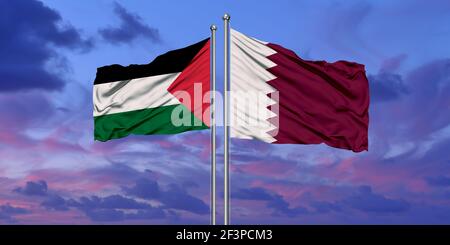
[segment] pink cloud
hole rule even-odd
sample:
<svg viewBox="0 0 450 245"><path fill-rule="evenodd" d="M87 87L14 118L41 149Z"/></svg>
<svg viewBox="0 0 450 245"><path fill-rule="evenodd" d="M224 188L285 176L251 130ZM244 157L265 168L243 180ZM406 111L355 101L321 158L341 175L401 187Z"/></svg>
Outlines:
<svg viewBox="0 0 450 245"><path fill-rule="evenodd" d="M430 190L422 177L418 175L414 166L408 167L405 165L397 166L393 163L383 163L369 157L350 157L343 160L335 166L331 167L323 167L317 168L314 172L319 176L325 177L338 183L350 183L353 185L370 185L382 190L391 191L396 188L403 187L413 192L424 192Z"/></svg>
<svg viewBox="0 0 450 245"><path fill-rule="evenodd" d="M285 177L291 170L295 169L296 165L292 163L274 162L257 161L251 162L245 164L237 165L231 165L231 171L241 172L249 174L262 176L273 177Z"/></svg>
<svg viewBox="0 0 450 245"><path fill-rule="evenodd" d="M87 170L77 171L64 170L52 169L44 169L38 170L32 172L23 179L23 182L45 180L50 187L54 190L58 191L76 193L80 194L101 192L112 188L117 189L118 181L113 176L103 175L93 176Z"/></svg>

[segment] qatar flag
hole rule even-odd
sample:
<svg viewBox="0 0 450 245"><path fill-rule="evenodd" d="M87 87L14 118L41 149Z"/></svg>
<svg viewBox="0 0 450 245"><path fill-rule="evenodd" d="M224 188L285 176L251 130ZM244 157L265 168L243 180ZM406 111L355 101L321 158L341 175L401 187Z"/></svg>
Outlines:
<svg viewBox="0 0 450 245"><path fill-rule="evenodd" d="M364 66L357 63L345 61L338 61L333 63L305 60L297 56L294 52L279 45L265 42L247 36L232 29L230 41L230 90L231 94L230 105L230 131L231 137L245 139L256 139L275 144L317 144L324 143L330 146L360 152L368 149L369 99L369 88Z"/></svg>

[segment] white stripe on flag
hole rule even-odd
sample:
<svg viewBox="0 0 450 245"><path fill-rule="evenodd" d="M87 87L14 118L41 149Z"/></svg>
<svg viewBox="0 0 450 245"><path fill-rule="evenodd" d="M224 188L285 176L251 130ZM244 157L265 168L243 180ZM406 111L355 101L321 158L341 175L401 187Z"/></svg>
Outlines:
<svg viewBox="0 0 450 245"><path fill-rule="evenodd" d="M230 101L231 123L230 132L232 137L246 139L258 139L270 143L276 141L268 132L277 128L267 120L277 115L266 107L277 103L266 95L277 91L267 82L276 78L274 75L266 70L277 65L266 57L276 53L273 49L265 45L266 43L261 41L244 35L235 30L231 29L231 54L230 69L231 73L230 88L232 97Z"/></svg>
<svg viewBox="0 0 450 245"><path fill-rule="evenodd" d="M152 108L164 106L180 104L179 100L172 95L168 90L169 87L181 73L172 73L170 74L166 74L129 80L100 84L95 85L93 90L94 112L94 117L109 114L132 111L136 110Z"/></svg>

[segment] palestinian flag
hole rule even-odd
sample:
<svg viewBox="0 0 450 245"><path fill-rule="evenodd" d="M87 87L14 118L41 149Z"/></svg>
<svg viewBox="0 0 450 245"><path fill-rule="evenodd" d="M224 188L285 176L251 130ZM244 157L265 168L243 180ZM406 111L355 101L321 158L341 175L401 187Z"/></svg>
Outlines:
<svg viewBox="0 0 450 245"><path fill-rule="evenodd" d="M144 65L131 65L126 67L119 65L114 65L98 68L93 91L95 135L95 140L104 141L123 137L133 134L143 135L160 134L177 134L185 131L207 129L209 125L209 108L210 104L209 97L202 100L210 88L210 43L209 38L185 48L171 51L157 57L151 63Z"/></svg>
<svg viewBox="0 0 450 245"><path fill-rule="evenodd" d="M246 139L258 139L268 143L281 144L315 144L324 143L333 147L347 149L357 152L368 150L369 96L369 88L364 66L355 62L341 61L330 63L323 61L311 61L300 58L294 52L279 45L265 42L247 36L235 30L231 30L230 50L231 54L230 69L231 105L231 137Z"/></svg>

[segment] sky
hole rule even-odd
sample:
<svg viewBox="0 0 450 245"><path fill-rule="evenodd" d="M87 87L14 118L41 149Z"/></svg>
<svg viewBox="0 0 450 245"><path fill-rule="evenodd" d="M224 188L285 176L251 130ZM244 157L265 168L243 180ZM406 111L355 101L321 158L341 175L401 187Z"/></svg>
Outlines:
<svg viewBox="0 0 450 245"><path fill-rule="evenodd" d="M97 67L112 64L145 64L164 52L189 45L210 36L210 24L218 25L218 89L223 89L223 24L221 18L225 12L231 14L231 26L243 33L293 50L303 59L332 61L347 60L365 64L371 95L369 132L369 151L360 153L318 145L272 145L256 141L231 140L231 224L450 224L450 46L450 2L442 0L356 1L299 1L295 0L261 1L132 1L0 0L0 170L0 224L208 224L210 196L210 135L208 129L169 136L133 136L104 143L93 141L92 89ZM222 221L223 201L222 128L218 127L218 220Z"/></svg>

